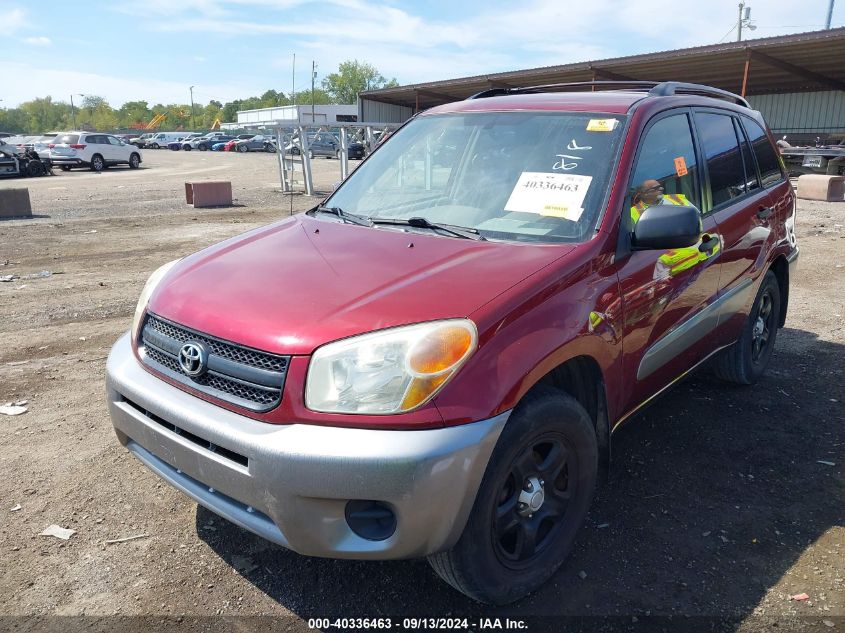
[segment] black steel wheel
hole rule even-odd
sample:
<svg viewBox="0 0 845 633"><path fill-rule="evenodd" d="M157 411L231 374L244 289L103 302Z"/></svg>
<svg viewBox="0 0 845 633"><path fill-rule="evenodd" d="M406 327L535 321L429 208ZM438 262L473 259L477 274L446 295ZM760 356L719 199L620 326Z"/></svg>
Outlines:
<svg viewBox="0 0 845 633"><path fill-rule="evenodd" d="M480 602L502 604L512 602L535 590L551 576L569 554L577 532L584 520L594 493L598 467L598 447L594 425L584 408L567 393L541 385L527 394L515 409L501 434L488 464L471 513L460 539L451 550L429 556L430 564L442 579L463 593Z"/></svg>
<svg viewBox="0 0 845 633"><path fill-rule="evenodd" d="M713 368L718 377L729 382L748 385L756 383L765 371L773 352L778 329L780 325L780 289L777 278L772 271L768 271L761 284L738 341L719 355L714 361Z"/></svg>

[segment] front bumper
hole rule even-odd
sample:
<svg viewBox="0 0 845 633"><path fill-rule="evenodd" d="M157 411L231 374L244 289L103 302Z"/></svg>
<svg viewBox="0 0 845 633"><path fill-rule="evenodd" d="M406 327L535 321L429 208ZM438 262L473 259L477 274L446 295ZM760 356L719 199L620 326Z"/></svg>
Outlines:
<svg viewBox="0 0 845 633"><path fill-rule="evenodd" d="M258 422L196 398L156 378L141 367L134 355L128 333L114 345L107 363L107 398L112 421L120 442L154 472L210 510L240 526L271 541L305 555L339 558L391 559L423 556L452 547L463 531L489 458L510 412L480 422L441 429L417 431L390 431L329 427L301 424L275 425ZM348 500L375 500L388 504L396 516L397 530L385 540L368 540L354 533L344 517Z"/></svg>

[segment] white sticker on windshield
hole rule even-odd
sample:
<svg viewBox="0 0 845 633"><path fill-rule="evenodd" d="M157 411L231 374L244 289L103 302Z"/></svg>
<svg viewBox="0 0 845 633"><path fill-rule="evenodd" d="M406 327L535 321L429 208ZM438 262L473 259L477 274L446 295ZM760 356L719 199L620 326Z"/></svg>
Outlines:
<svg viewBox="0 0 845 633"><path fill-rule="evenodd" d="M583 203L592 180L592 176L538 172L523 172L516 184L505 206L505 211L530 213L546 216L558 217L577 222L583 212Z"/></svg>

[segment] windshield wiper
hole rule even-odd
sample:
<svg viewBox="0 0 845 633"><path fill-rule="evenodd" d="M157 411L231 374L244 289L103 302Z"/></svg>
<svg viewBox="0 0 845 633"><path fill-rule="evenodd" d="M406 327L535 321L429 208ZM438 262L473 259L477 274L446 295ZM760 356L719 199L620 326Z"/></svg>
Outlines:
<svg viewBox="0 0 845 633"><path fill-rule="evenodd" d="M335 215L345 221L355 224L365 226L373 226L370 220L364 217L348 213L344 211L339 207L328 207L320 205L311 210L313 212L317 212Z"/></svg>
<svg viewBox="0 0 845 633"><path fill-rule="evenodd" d="M370 217L372 224L396 225L409 226L416 228L439 230L447 233L456 237L481 241L486 241L486 238L479 234L477 230L472 228L437 223L433 223L423 217L414 217L407 219Z"/></svg>

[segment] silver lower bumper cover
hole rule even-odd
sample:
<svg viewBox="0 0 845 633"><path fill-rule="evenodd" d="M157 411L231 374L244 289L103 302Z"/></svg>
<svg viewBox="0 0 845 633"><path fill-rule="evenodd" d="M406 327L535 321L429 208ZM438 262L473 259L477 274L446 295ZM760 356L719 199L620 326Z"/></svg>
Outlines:
<svg viewBox="0 0 845 633"><path fill-rule="evenodd" d="M107 363L107 395L111 418L120 442L154 472L213 512L250 531L301 554L336 558L389 559L422 556L451 547L463 531L489 458L509 413L476 423L440 429L416 431L390 431L325 427L303 424L272 425L252 420L194 397L158 379L141 367L132 352L128 334L114 345ZM362 538L351 530L344 517L348 500L377 500L389 504L397 519L396 532L381 542Z"/></svg>

